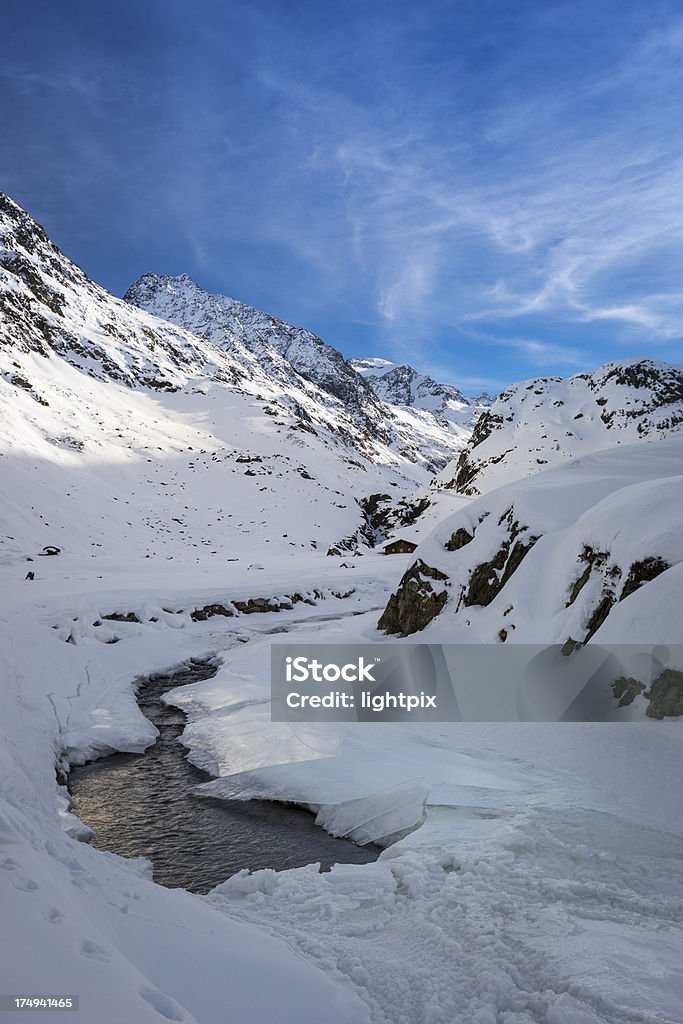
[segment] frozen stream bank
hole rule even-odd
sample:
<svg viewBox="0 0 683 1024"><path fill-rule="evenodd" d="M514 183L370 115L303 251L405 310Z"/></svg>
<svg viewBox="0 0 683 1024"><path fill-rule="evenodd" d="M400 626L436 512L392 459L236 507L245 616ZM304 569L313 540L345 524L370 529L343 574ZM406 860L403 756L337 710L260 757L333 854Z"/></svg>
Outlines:
<svg viewBox="0 0 683 1024"><path fill-rule="evenodd" d="M279 870L319 862L324 870L336 863L364 863L375 860L380 850L372 846L360 847L347 840L335 838L314 824L314 816L303 809L274 802L198 799L192 789L212 777L186 760L186 750L179 741L186 720L182 711L161 701L162 694L174 688L212 677L217 669L211 661L196 660L171 673L153 675L139 687L137 695L142 712L159 729L159 740L143 754L115 754L71 771L68 788L76 802L78 816L95 831L94 846L128 857L143 856L153 861L155 882L203 894L241 869L275 868Z"/></svg>

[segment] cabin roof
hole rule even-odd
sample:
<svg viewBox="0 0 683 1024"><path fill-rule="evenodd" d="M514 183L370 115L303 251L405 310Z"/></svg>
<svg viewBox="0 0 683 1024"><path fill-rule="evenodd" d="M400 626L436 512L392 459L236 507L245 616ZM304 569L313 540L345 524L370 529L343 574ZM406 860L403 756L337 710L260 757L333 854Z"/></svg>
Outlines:
<svg viewBox="0 0 683 1024"><path fill-rule="evenodd" d="M386 544L383 549L385 552L389 552L394 549L399 549L404 548L411 552L415 550L418 545L414 542L405 538L396 538L396 539Z"/></svg>

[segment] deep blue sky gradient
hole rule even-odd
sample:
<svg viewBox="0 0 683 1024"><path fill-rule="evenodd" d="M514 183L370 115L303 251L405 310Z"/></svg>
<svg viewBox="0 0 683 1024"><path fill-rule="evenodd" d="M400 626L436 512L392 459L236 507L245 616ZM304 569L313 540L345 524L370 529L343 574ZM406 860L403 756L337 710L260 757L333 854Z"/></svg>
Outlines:
<svg viewBox="0 0 683 1024"><path fill-rule="evenodd" d="M345 353L405 360L474 392L538 374L568 374L616 358L642 354L683 363L683 8L670 2L448 0L356 2L187 0L4 1L0 37L0 185L43 224L60 247L95 279L119 295L142 272L187 273L208 290L223 292L311 329Z"/></svg>

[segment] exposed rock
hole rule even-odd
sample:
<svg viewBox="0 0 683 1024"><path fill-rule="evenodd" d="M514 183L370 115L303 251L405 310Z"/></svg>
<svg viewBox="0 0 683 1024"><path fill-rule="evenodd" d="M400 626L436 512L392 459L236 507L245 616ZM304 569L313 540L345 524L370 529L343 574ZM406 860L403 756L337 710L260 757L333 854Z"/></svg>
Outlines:
<svg viewBox="0 0 683 1024"><path fill-rule="evenodd" d="M430 581L448 581L448 576L439 570L426 564L422 559L418 559L407 571L402 578L396 593L391 595L385 610L378 623L378 628L388 633L409 635L422 630L438 615L446 603L448 595L446 588L437 592Z"/></svg>
<svg viewBox="0 0 683 1024"><path fill-rule="evenodd" d="M648 717L659 719L683 715L683 672L673 669L665 669L652 685L649 691L644 694L650 702L646 712Z"/></svg>
<svg viewBox="0 0 683 1024"><path fill-rule="evenodd" d="M566 603L566 607L570 606L574 603L580 592L587 582L591 574L592 564L589 563L582 574L574 583L570 591L569 597Z"/></svg>
<svg viewBox="0 0 683 1024"><path fill-rule="evenodd" d="M670 567L669 564L658 556L653 556L640 561L634 562L630 567L628 576L623 586L621 594L619 598L620 601L627 597L638 589L646 582L650 582Z"/></svg>
<svg viewBox="0 0 683 1024"><path fill-rule="evenodd" d="M288 428L291 430L297 430L306 432L318 437L317 431L308 423L303 420L299 420L293 424Z"/></svg>
<svg viewBox="0 0 683 1024"><path fill-rule="evenodd" d="M202 607L191 612L190 616L193 621L204 621L211 617L215 616L234 617L234 612L221 604L213 603Z"/></svg>
<svg viewBox="0 0 683 1024"><path fill-rule="evenodd" d="M451 551L455 551L460 549L471 542L474 538L472 533L471 535L468 530L463 527L459 527L452 535L445 545L446 550Z"/></svg>
<svg viewBox="0 0 683 1024"><path fill-rule="evenodd" d="M516 522L510 522L509 536L503 543L490 561L481 563L475 567L470 577L468 588L463 597L463 603L467 606L475 605L486 606L492 602L511 577L539 538L531 535L525 542L521 540L514 541L527 527L522 527ZM501 518L501 523L506 518L511 519L512 509Z"/></svg>
<svg viewBox="0 0 683 1024"><path fill-rule="evenodd" d="M233 602L235 608L243 614L247 614L270 611L280 612L281 608L280 603L264 598L260 597L258 598L252 598L245 601L241 601L237 600Z"/></svg>
<svg viewBox="0 0 683 1024"><path fill-rule="evenodd" d="M565 607L568 607L574 603L580 592L589 580L592 571L594 567L600 568L604 566L610 557L609 552L598 551L587 545L583 550L579 557L579 561L586 563L586 567L582 574L573 584ZM621 576L621 570L616 566L611 569L610 575L615 576Z"/></svg>
<svg viewBox="0 0 683 1024"><path fill-rule="evenodd" d="M615 698L618 699L618 707L623 707L628 706L633 703L635 697L645 690L645 684L631 677L620 677L612 683L612 690Z"/></svg>
<svg viewBox="0 0 683 1024"><path fill-rule="evenodd" d="M138 623L141 621L137 615L134 612L124 613L116 612L100 616L102 619L111 621L124 622Z"/></svg>
<svg viewBox="0 0 683 1024"><path fill-rule="evenodd" d="M601 599L590 616L587 625L587 632L584 638L584 643L588 642L589 640L605 621L615 602L614 597L610 594L605 594Z"/></svg>

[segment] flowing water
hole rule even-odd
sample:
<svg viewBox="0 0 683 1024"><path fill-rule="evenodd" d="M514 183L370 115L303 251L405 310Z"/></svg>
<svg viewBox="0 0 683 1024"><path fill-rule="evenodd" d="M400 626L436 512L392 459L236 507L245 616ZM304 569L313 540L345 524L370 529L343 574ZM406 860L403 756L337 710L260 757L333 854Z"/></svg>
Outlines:
<svg viewBox="0 0 683 1024"><path fill-rule="evenodd" d="M334 838L314 824L314 816L306 810L269 801L229 801L199 798L191 790L212 777L186 760L186 750L178 740L186 722L183 712L160 701L161 695L170 689L212 677L217 669L210 661L194 661L171 673L151 676L139 685L137 695L141 709L160 731L156 743L143 754L115 754L72 770L67 781L79 818L95 831L94 846L128 857L143 856L152 861L155 882L203 894L241 869L291 868L318 861L324 870L339 862L362 863L375 860L380 851L374 846L360 847L348 840Z"/></svg>

